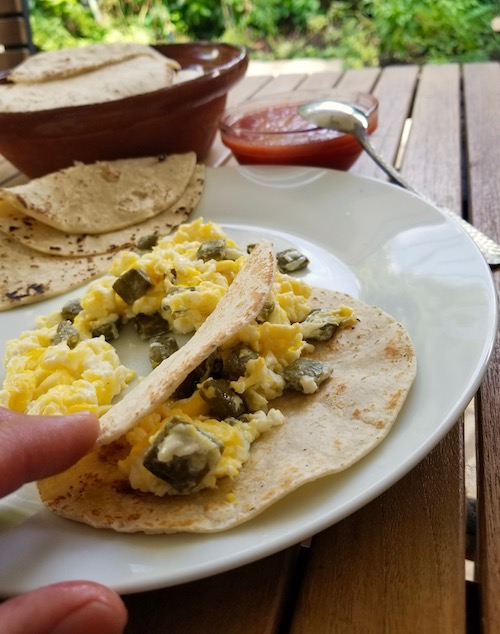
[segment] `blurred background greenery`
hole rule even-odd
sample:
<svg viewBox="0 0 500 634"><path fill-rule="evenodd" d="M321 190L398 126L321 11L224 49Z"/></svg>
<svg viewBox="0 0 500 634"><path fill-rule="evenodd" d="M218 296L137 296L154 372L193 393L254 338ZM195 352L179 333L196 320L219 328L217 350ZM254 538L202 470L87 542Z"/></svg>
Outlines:
<svg viewBox="0 0 500 634"><path fill-rule="evenodd" d="M500 0L166 0L29 0L33 40L39 50L48 50L98 41L122 41L127 40L149 43L164 41L214 40L246 45L252 59L280 59L301 57L340 58L346 67L357 67L405 63L500 60L500 33L493 28L494 19L500 12Z"/></svg>

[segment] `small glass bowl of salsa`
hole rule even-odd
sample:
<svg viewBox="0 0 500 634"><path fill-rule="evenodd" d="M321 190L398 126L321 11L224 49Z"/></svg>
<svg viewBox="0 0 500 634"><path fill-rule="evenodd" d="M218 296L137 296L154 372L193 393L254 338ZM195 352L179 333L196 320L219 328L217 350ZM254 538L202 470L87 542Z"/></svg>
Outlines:
<svg viewBox="0 0 500 634"><path fill-rule="evenodd" d="M368 133L370 134L376 129L378 120L378 101L372 95L365 93L343 93L332 90L315 90L290 92L252 100L226 110L220 121L220 130L223 143L232 150L235 157L240 164L268 164L312 166L348 170L362 153L362 147L353 135L317 127L300 116L297 109L299 105L319 100L330 99L355 106L364 112L369 122Z"/></svg>

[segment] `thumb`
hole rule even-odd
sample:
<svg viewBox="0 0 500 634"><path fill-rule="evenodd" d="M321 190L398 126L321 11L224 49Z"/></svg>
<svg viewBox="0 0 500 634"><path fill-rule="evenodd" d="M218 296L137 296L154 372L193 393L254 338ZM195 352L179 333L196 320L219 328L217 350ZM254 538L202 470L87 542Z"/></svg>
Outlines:
<svg viewBox="0 0 500 634"><path fill-rule="evenodd" d="M91 632L98 634L121 634L126 624L127 616L125 607L118 595L111 590L96 583L79 581L60 583L45 587L7 601L0 605L0 619L3 634L87 634Z"/></svg>
<svg viewBox="0 0 500 634"><path fill-rule="evenodd" d="M92 448L99 434L99 423L96 416L88 412L82 412L69 416L34 416L22 414L0 407L0 498L27 482L46 477L67 469Z"/></svg>

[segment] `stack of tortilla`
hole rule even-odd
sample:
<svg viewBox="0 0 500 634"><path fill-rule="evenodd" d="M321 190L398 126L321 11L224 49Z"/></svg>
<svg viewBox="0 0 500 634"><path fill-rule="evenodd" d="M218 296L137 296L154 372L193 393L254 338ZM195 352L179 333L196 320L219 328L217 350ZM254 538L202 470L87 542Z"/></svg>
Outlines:
<svg viewBox="0 0 500 634"><path fill-rule="evenodd" d="M104 161L89 165L79 164L11 188L0 188L0 311L24 304L28 304L66 292L102 274L117 250L133 247L139 238L152 235L163 236L185 221L197 205L203 190L205 178L205 167L197 162L193 152L184 154Z"/></svg>
<svg viewBox="0 0 500 634"><path fill-rule="evenodd" d="M180 67L176 61L166 57L151 47L135 43L120 42L116 43L100 43L79 47L39 53L27 59L8 74L8 83L0 83L0 112L28 112L106 102L154 91L170 86L175 80L176 72Z"/></svg>

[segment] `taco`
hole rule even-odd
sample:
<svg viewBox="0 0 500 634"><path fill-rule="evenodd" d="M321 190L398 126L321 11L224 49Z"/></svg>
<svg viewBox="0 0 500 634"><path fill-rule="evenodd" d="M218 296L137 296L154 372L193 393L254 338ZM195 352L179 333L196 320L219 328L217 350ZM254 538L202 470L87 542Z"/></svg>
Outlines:
<svg viewBox="0 0 500 634"><path fill-rule="evenodd" d="M60 516L116 531L156 533L222 531L247 521L295 489L311 481L347 469L381 442L393 425L416 374L415 351L403 326L383 311L339 292L309 288L300 278L278 271L268 296L257 317L242 327L179 383L173 395L111 443L95 449L66 473L38 482L42 501ZM106 277L91 283L70 325L72 350L64 340L56 342L58 358L70 355L72 369L81 347L90 343L87 334L100 325L132 322L147 342L152 365L160 360L169 337L192 333L210 315L246 260L248 256L216 226L199 220L181 227L146 254L120 253ZM40 395L29 374L27 382L34 393L21 398L19 381L10 381L9 365L20 375L27 371L21 355L43 341L53 341L65 319L55 314L39 324L43 331L26 335L28 341L8 346L7 375L0 401L5 406L22 403L23 411L42 413L67 413L75 403L74 385L84 378L68 380L60 368L54 394ZM132 380L120 365L110 375L122 377L122 383L104 396L101 384L90 399L89 375L85 374L86 401L79 404L103 416L113 399ZM118 281L132 269L142 271L152 283L140 297L123 299ZM103 354L111 353L102 337L93 345ZM54 343L46 351L54 359ZM50 378L40 376L45 385L51 385ZM42 363L45 351L35 353Z"/></svg>
<svg viewBox="0 0 500 634"><path fill-rule="evenodd" d="M56 514L97 527L127 532L165 533L180 532L213 532L226 530L251 519L286 495L308 482L345 470L363 457L384 439L394 422L415 376L415 357L413 347L403 327L385 313L339 293L331 291L316 291L313 301L323 308L348 302L360 320L352 329L342 329L331 341L317 346L312 359L332 362L338 370L316 393L308 396L290 391L271 403L283 415L284 423L269 430L253 444L249 457L236 477L219 479L217 486L186 495L161 496L132 489L129 481L118 464L126 458L128 447L125 440L95 450L64 474L39 482L39 490L43 501Z"/></svg>

